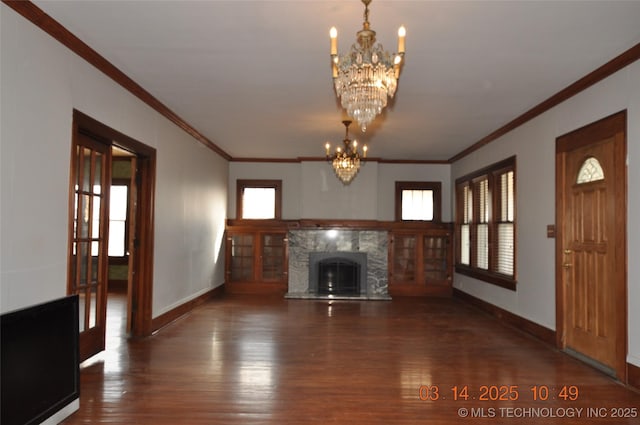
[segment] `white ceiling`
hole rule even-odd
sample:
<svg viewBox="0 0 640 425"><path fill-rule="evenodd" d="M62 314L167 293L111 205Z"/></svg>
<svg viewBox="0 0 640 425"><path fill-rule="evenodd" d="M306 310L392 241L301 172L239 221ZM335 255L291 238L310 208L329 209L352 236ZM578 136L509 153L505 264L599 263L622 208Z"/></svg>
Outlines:
<svg viewBox="0 0 640 425"><path fill-rule="evenodd" d="M340 142L344 134L343 115L333 91L329 53L329 27L337 26L339 52L347 51L362 25L363 7L359 0L179 1L73 1L35 0L36 4L234 158L293 158L323 156L325 141ZM640 42L640 1L407 1L373 0L370 6L370 22L380 43L393 52L397 46L397 28L404 24L407 30L405 63L396 95L390 108L363 134L353 125L351 137L370 144L370 156L391 159L443 160L451 157L631 47Z"/></svg>

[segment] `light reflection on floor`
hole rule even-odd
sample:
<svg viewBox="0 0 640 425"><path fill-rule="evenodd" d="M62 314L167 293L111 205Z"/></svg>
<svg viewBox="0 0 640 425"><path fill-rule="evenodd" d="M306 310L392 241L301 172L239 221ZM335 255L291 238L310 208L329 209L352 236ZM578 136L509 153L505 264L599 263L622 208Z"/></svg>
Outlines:
<svg viewBox="0 0 640 425"><path fill-rule="evenodd" d="M91 367L100 364L105 373L122 371L121 358L126 351L126 344L127 332L126 334L127 295L118 293L108 293L105 350L88 359L79 366L82 368Z"/></svg>

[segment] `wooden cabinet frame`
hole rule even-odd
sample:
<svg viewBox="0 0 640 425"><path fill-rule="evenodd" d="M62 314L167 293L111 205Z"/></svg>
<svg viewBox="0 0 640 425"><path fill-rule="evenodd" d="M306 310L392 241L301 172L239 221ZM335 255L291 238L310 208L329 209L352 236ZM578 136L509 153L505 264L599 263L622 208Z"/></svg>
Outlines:
<svg viewBox="0 0 640 425"><path fill-rule="evenodd" d="M283 294L287 291L288 279L288 252L287 227L278 225L272 222L268 225L257 223L235 226L227 226L226 234L225 269L226 291L232 293L279 293ZM251 263L252 270L248 278L233 279L233 240L234 236L249 236L253 238ZM269 235L282 236L283 242L282 265L281 263L282 272L279 279L263 275L265 252L264 238Z"/></svg>
<svg viewBox="0 0 640 425"><path fill-rule="evenodd" d="M397 225L389 232L389 256L388 260L389 278L389 292L391 296L423 296L427 295L442 296L450 296L452 292L453 260L453 241L451 224L435 224L409 227ZM425 238L434 238L442 240L443 248L430 248L444 250L444 257L437 257L445 262L441 270L443 279L434 279L428 276L429 271L425 268L425 262L434 259L429 254L429 249L425 247ZM414 238L415 243L413 249L412 261L414 269L410 274L399 268L400 256L397 251L400 241L406 238Z"/></svg>

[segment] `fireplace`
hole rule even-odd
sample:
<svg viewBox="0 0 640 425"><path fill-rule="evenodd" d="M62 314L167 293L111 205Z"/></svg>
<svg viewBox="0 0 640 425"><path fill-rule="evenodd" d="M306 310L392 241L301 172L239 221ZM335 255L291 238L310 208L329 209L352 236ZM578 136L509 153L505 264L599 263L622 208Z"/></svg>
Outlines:
<svg viewBox="0 0 640 425"><path fill-rule="evenodd" d="M321 297L325 296L348 297L366 297L368 292L367 289L367 257L366 253L356 252L311 252L309 255L309 292Z"/></svg>
<svg viewBox="0 0 640 425"><path fill-rule="evenodd" d="M339 258L330 258L320 261L318 265L318 284L317 293L320 295L333 295L356 296L360 296L360 265L356 262L346 259L338 257Z"/></svg>
<svg viewBox="0 0 640 425"><path fill-rule="evenodd" d="M288 269L288 291L285 297L292 299L327 299L344 298L350 300L391 300L388 291L388 232L383 230L355 229L312 229L303 228L290 230L287 235L289 260ZM334 277L331 286L319 288L320 262L328 259L341 259L340 269L350 262L359 265L359 275L348 284L342 282L347 278L342 278L338 284ZM330 267L324 273L334 272ZM353 282L357 282L357 289ZM353 268L350 273L354 273Z"/></svg>

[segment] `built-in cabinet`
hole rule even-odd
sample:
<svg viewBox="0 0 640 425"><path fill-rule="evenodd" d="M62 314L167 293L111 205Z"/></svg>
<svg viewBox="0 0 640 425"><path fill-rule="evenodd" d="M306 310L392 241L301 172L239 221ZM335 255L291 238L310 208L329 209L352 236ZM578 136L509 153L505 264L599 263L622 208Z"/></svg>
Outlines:
<svg viewBox="0 0 640 425"><path fill-rule="evenodd" d="M252 228L228 229L226 239L226 265L225 269L227 285L226 290L233 293L271 293L286 292L288 270L287 233L286 229L260 229Z"/></svg>
<svg viewBox="0 0 640 425"><path fill-rule="evenodd" d="M388 261L389 285L390 296L419 296L430 295L449 296L452 292L453 258L452 233L450 224L432 224L420 225L391 222L351 223L351 226L388 231L389 239ZM233 293L286 293L288 281L288 246L287 233L290 228L300 229L311 224L305 222L303 226L297 221L287 221L269 222L262 225L258 222L234 224L227 225L226 238L226 291ZM324 221L310 228L332 228L331 223ZM345 224L336 222L336 226L345 226Z"/></svg>
<svg viewBox="0 0 640 425"><path fill-rule="evenodd" d="M451 227L445 224L412 228L397 228L390 231L389 236L389 292L391 296L398 295L438 295L443 296L450 295L452 291L453 259Z"/></svg>

